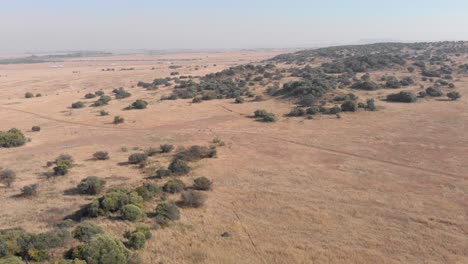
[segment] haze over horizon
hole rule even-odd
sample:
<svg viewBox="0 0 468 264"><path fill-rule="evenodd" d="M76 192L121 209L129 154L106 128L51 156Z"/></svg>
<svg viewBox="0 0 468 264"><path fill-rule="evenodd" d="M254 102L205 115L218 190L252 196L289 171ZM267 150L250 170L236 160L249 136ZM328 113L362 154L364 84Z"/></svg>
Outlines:
<svg viewBox="0 0 468 264"><path fill-rule="evenodd" d="M300 48L324 45L357 43L363 40L369 42L376 40L419 41L466 40L468 35L468 18L465 13L468 9L468 2L460 0L434 1L373 1L369 0L347 1L317 1L313 0L269 1L264 0L227 2L210 0L192 1L156 1L142 0L132 1L114 0L93 1L19 0L17 1L2 1L0 30L3 40L0 52L4 53L70 50L125 50L148 49L156 50L175 49L233 49L266 48Z"/></svg>

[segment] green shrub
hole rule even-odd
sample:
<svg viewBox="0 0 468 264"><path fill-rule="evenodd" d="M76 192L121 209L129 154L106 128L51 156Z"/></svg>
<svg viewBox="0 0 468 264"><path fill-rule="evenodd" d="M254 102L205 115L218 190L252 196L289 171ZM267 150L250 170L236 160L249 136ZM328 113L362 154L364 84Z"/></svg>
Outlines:
<svg viewBox="0 0 468 264"><path fill-rule="evenodd" d="M110 96L102 95L98 100L93 103L93 106L97 107L100 106L106 105L113 99Z"/></svg>
<svg viewBox="0 0 468 264"><path fill-rule="evenodd" d="M131 104L130 108L133 109L145 109L147 107L148 103L147 101L141 100L139 99L137 100Z"/></svg>
<svg viewBox="0 0 468 264"><path fill-rule="evenodd" d="M453 100L459 100L457 99L461 98L461 94L460 93L456 91L452 91L452 92L447 93L447 97Z"/></svg>
<svg viewBox="0 0 468 264"><path fill-rule="evenodd" d="M171 152L174 148L174 146L169 144L162 144L161 146L160 144L160 149L162 153L167 153Z"/></svg>
<svg viewBox="0 0 468 264"><path fill-rule="evenodd" d="M33 98L34 96L34 94L30 92L26 92L25 94L25 98Z"/></svg>
<svg viewBox="0 0 468 264"><path fill-rule="evenodd" d="M262 95L258 95L254 97L254 101L257 102L263 101L264 99Z"/></svg>
<svg viewBox="0 0 468 264"><path fill-rule="evenodd" d="M31 185L27 185L23 187L22 186L21 192L21 196L24 197L32 197L37 195L38 193L38 184L29 184Z"/></svg>
<svg viewBox="0 0 468 264"><path fill-rule="evenodd" d="M146 162L148 155L144 153L132 153L128 158L128 162L131 164L140 164Z"/></svg>
<svg viewBox="0 0 468 264"><path fill-rule="evenodd" d="M104 230L99 226L93 223L89 222L82 222L84 223L80 223L73 231L72 234L74 238L79 240L82 241L89 241L94 237L96 236L104 233Z"/></svg>
<svg viewBox="0 0 468 264"><path fill-rule="evenodd" d="M241 104L245 102L244 98L243 98L239 96L237 98L236 96L235 103L237 104Z"/></svg>
<svg viewBox="0 0 468 264"><path fill-rule="evenodd" d="M94 159L99 160L107 160L109 159L109 155L108 152L104 151L98 151L93 154Z"/></svg>
<svg viewBox="0 0 468 264"><path fill-rule="evenodd" d="M124 123L124 118L120 116L115 116L113 122L113 124L117 124Z"/></svg>
<svg viewBox="0 0 468 264"><path fill-rule="evenodd" d="M213 147L200 146L198 145L194 145L190 147L191 148L181 150L180 152L176 154L175 159L178 159L186 161L195 161L200 160L206 158L212 158L216 157L217 153L216 149L213 145Z"/></svg>
<svg viewBox="0 0 468 264"><path fill-rule="evenodd" d="M127 204L129 205L125 205L120 211L123 219L126 220L134 222L135 221L142 219L145 215L145 213L138 207L132 204Z"/></svg>
<svg viewBox="0 0 468 264"><path fill-rule="evenodd" d="M54 174L54 175L59 176L63 176L67 174L68 174L69 170L70 167L65 164L59 164L53 168Z"/></svg>
<svg viewBox="0 0 468 264"><path fill-rule="evenodd" d="M158 204L155 210L155 219L157 224L162 225L166 225L171 221L175 221L179 219L180 218L180 214L179 210L175 204L167 202L163 202L163 203Z"/></svg>
<svg viewBox="0 0 468 264"><path fill-rule="evenodd" d="M16 182L16 174L13 170L9 169L5 169L1 171L0 172L0 181L7 187L11 187L14 182L15 180Z"/></svg>
<svg viewBox="0 0 468 264"><path fill-rule="evenodd" d="M357 111L358 107L358 105L356 101L352 100L346 100L341 106L341 110L344 112L353 112Z"/></svg>
<svg viewBox="0 0 468 264"><path fill-rule="evenodd" d="M257 118L263 118L268 112L266 110L260 109L258 111L257 109L254 113L254 117Z"/></svg>
<svg viewBox="0 0 468 264"><path fill-rule="evenodd" d="M98 236L90 241L73 249L72 252L71 257L80 259L86 261L87 264L127 264L131 254L129 250L124 246L122 242L117 239L105 236Z"/></svg>
<svg viewBox="0 0 468 264"><path fill-rule="evenodd" d="M77 109L85 107L84 103L79 101L77 102L72 103L71 107L75 109Z"/></svg>
<svg viewBox="0 0 468 264"><path fill-rule="evenodd" d="M277 120L276 116L274 116L276 115L272 113L268 113L262 117L261 120L261 121L266 122L276 122Z"/></svg>
<svg viewBox="0 0 468 264"><path fill-rule="evenodd" d="M17 257L13 257L14 256L10 257L2 258L0 260L0 264L24 264L26 263L22 261L21 258Z"/></svg>
<svg viewBox="0 0 468 264"><path fill-rule="evenodd" d="M197 191L191 190L189 190L182 193L180 202L183 206L196 208L201 207L204 203L206 199L206 196L202 193Z"/></svg>
<svg viewBox="0 0 468 264"><path fill-rule="evenodd" d="M193 187L194 189L204 191L211 190L212 186L212 181L205 177L199 177L195 179L194 178L194 182Z"/></svg>
<svg viewBox="0 0 468 264"><path fill-rule="evenodd" d="M73 165L73 157L67 154L61 154L54 162L56 166L53 168L54 172L54 175L58 176L62 176L67 174L69 171L69 170Z"/></svg>
<svg viewBox="0 0 468 264"><path fill-rule="evenodd" d="M186 161L180 159L176 159L169 165L168 170L174 175L183 175L189 173L191 169L189 165L188 165Z"/></svg>
<svg viewBox="0 0 468 264"><path fill-rule="evenodd" d="M168 169L161 168L156 171L156 178L161 178L159 179L166 177L168 177L172 175L172 172Z"/></svg>
<svg viewBox="0 0 468 264"><path fill-rule="evenodd" d="M105 93L101 90L97 91L95 93L96 96L103 96L104 94Z"/></svg>
<svg viewBox="0 0 468 264"><path fill-rule="evenodd" d="M146 239L150 239L152 236L151 230L147 225L141 224L137 224L135 231L135 232L139 232L143 234L144 234L145 238Z"/></svg>
<svg viewBox="0 0 468 264"><path fill-rule="evenodd" d="M97 95L94 93L88 93L83 97L86 99L92 99L96 97Z"/></svg>
<svg viewBox="0 0 468 264"><path fill-rule="evenodd" d="M292 109L287 115L291 117L305 116L304 115L306 114L306 110L305 110L301 108L297 107L297 108Z"/></svg>
<svg viewBox="0 0 468 264"><path fill-rule="evenodd" d="M185 187L185 185L181 180L177 179L170 179L169 181L164 184L163 188L162 188L164 192L173 193L177 193L183 191Z"/></svg>
<svg viewBox="0 0 468 264"><path fill-rule="evenodd" d="M24 145L27 141L27 140L23 133L19 130L15 128L13 128L5 132L4 131L0 131L0 147L6 148L17 147Z"/></svg>
<svg viewBox="0 0 468 264"><path fill-rule="evenodd" d="M417 101L417 97L413 92L407 91L400 91L402 92L387 95L387 101L394 102L401 102L410 103L415 102Z"/></svg>
<svg viewBox="0 0 468 264"><path fill-rule="evenodd" d="M147 201L151 199L157 194L161 191L160 187L155 184L149 183L145 183L144 185L139 187L135 190L138 195L143 198L144 201Z"/></svg>
<svg viewBox="0 0 468 264"><path fill-rule="evenodd" d="M131 93L130 93L126 91L121 87L117 89L115 89L112 91L115 95L116 99L120 99L127 98L131 96Z"/></svg>
<svg viewBox="0 0 468 264"><path fill-rule="evenodd" d="M366 103L366 107L365 108L371 111L375 111L377 109L375 104L375 100L373 99L367 99Z"/></svg>
<svg viewBox="0 0 468 264"><path fill-rule="evenodd" d="M159 149L152 147L148 148L145 152L148 156L153 156L159 153L160 153Z"/></svg>
<svg viewBox="0 0 468 264"><path fill-rule="evenodd" d="M197 96L192 99L192 103L201 103L203 101L202 97L198 96Z"/></svg>
<svg viewBox="0 0 468 264"><path fill-rule="evenodd" d="M425 90L427 95L434 97L438 97L443 96L443 94L441 90L437 88L431 87L430 87Z"/></svg>
<svg viewBox="0 0 468 264"><path fill-rule="evenodd" d="M105 116L109 115L109 112L104 110L101 110L100 112L100 116Z"/></svg>
<svg viewBox="0 0 468 264"><path fill-rule="evenodd" d="M100 193L106 183L107 182L103 179L99 178L95 176L91 176L84 179L79 183L77 187L78 191L82 194L95 195Z"/></svg>
<svg viewBox="0 0 468 264"><path fill-rule="evenodd" d="M128 239L128 246L131 248L136 250L141 249L145 246L146 239L144 234L140 232L133 232Z"/></svg>
<svg viewBox="0 0 468 264"><path fill-rule="evenodd" d="M34 132L39 132L41 129L41 127L39 126L34 126L30 129Z"/></svg>
<svg viewBox="0 0 468 264"><path fill-rule="evenodd" d="M313 106L311 107L307 109L306 108L306 113L309 115L315 115L319 113L320 111L319 107L315 106Z"/></svg>

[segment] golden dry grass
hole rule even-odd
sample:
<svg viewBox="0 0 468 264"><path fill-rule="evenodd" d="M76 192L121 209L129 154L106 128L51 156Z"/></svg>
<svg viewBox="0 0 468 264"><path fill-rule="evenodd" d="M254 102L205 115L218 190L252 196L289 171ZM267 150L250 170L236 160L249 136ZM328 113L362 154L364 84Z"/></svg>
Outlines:
<svg viewBox="0 0 468 264"><path fill-rule="evenodd" d="M169 93L169 88L152 91L130 87L140 81L169 76L168 61L184 67L176 70L182 74L202 75L235 65L266 59L280 52L242 52L111 57L74 60L63 63L64 68L49 68L49 64L0 66L0 130L18 127L32 139L25 147L1 150L0 166L17 171L18 180L12 189L1 188L1 207L0 228L19 226L31 231L40 231L91 201L91 197L65 196L64 191L75 186L81 179L92 175L106 178L110 186L136 186L145 179L137 168L116 165L126 160L133 147L143 149L165 143L178 145L207 144L215 137L223 139L227 145L219 149L218 158L199 161L187 181L200 175L214 180L214 190L209 193L206 205L200 209L182 209L182 219L168 228L156 230L145 249L140 252L146 263L468 263L468 155L468 135L465 130L468 123L468 92L466 77L455 83L464 97L457 102L424 100L414 104L400 104L377 101L381 111L342 114L342 119L324 116L310 120L282 117L292 107L290 103L270 98L264 101L233 104L231 100L215 100L192 105L189 100L159 101L160 95ZM96 108L68 109L71 103L82 99L86 93L102 89L109 93L113 88L124 86L133 94L130 98L112 101L106 108L111 115L100 117ZM45 163L63 152L73 155L78 164L67 177L48 180L43 177ZM246 117L262 107L281 116L279 121L273 124L258 123ZM109 234L122 238L123 230L132 228L131 224L119 221L99 220ZM12 198L24 185L39 182L42 191L37 198L25 199ZM141 98L149 101L148 109L127 111L122 110L133 101ZM99 150L107 150L112 158L107 161L91 161L92 154ZM136 67L134 71L101 72L102 68L119 68ZM113 115L122 115L127 121L120 125L111 125ZM42 93L43 97L30 99L23 98L26 91ZM357 94L362 98L382 96L381 91ZM154 163L168 164L168 156L151 158ZM29 131L33 125L40 125L43 131L35 133ZM222 232L229 232L232 237L221 237ZM120 151L123 146L129 147L128 153ZM145 208L149 213L155 204Z"/></svg>

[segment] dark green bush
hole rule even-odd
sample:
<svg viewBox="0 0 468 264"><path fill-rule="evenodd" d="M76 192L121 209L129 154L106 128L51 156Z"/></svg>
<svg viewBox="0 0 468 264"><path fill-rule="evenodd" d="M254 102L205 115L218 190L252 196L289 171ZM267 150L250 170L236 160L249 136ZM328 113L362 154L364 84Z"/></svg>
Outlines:
<svg viewBox="0 0 468 264"><path fill-rule="evenodd" d="M431 87L430 87L425 90L427 95L434 97L438 97L443 96L443 94L441 90L437 88Z"/></svg>
<svg viewBox="0 0 468 264"><path fill-rule="evenodd" d="M115 89L112 91L115 95L116 99L120 99L127 98L131 96L131 93L130 93L126 91L121 87L117 89Z"/></svg>
<svg viewBox="0 0 468 264"><path fill-rule="evenodd" d="M151 199L160 192L161 188L155 184L149 183L145 183L145 184L139 187L135 190L138 195L142 197L144 201L147 201Z"/></svg>
<svg viewBox="0 0 468 264"><path fill-rule="evenodd" d="M94 159L97 160L107 160L109 159L109 155L108 152L104 151L98 151L93 154Z"/></svg>
<svg viewBox="0 0 468 264"><path fill-rule="evenodd" d="M306 110L305 110L301 108L297 107L297 108L292 109L287 115L291 117L305 116L304 115L306 114Z"/></svg>
<svg viewBox="0 0 468 264"><path fill-rule="evenodd" d="M177 179L170 179L169 181L164 184L163 189L164 192L173 193L177 193L183 191L185 187L185 185L181 180Z"/></svg>
<svg viewBox="0 0 468 264"><path fill-rule="evenodd" d="M206 200L206 196L202 193L197 191L191 190L189 190L182 193L180 202L183 206L197 208L202 206Z"/></svg>
<svg viewBox="0 0 468 264"><path fill-rule="evenodd" d="M105 93L101 90L98 91L97 92L96 90L95 95L99 96L103 96L104 94Z"/></svg>
<svg viewBox="0 0 468 264"><path fill-rule="evenodd" d="M452 92L447 93L447 97L453 100L459 100L457 99L461 98L461 94L460 93L456 91L452 91Z"/></svg>
<svg viewBox="0 0 468 264"><path fill-rule="evenodd" d="M212 158L216 157L217 153L216 149L213 145L213 147L208 147L204 146L194 145L187 149L184 149L175 155L175 159L178 159L186 161L195 161L207 158Z"/></svg>
<svg viewBox="0 0 468 264"><path fill-rule="evenodd" d="M101 116L105 116L109 115L109 112L104 110L101 110L100 113Z"/></svg>
<svg viewBox="0 0 468 264"><path fill-rule="evenodd" d="M130 257L131 253L123 244L122 242L117 239L109 237L103 236L97 236L97 237L88 242L73 249L72 252L71 257L80 259L86 261L87 264L127 264Z"/></svg>
<svg viewBox="0 0 468 264"><path fill-rule="evenodd" d="M96 97L97 95L94 93L88 93L84 96L86 100L87 99L92 99Z"/></svg>
<svg viewBox="0 0 468 264"><path fill-rule="evenodd" d="M141 249L145 246L146 239L144 234L140 232L133 232L128 239L128 246L131 248L136 250Z"/></svg>
<svg viewBox="0 0 468 264"><path fill-rule="evenodd" d="M174 175L183 175L189 173L191 169L189 165L188 165L186 161L180 159L176 159L169 165L168 170Z"/></svg>
<svg viewBox="0 0 468 264"><path fill-rule="evenodd" d="M417 101L417 97L413 92L409 91L400 91L402 92L387 95L387 101L394 102L401 102L410 103L415 102Z"/></svg>
<svg viewBox="0 0 468 264"><path fill-rule="evenodd" d="M356 101L352 100L346 100L341 106L341 111L346 112L353 112L357 111L358 107L358 105Z"/></svg>
<svg viewBox="0 0 468 264"><path fill-rule="evenodd" d="M148 155L144 153L132 153L128 158L128 162L131 164L140 164L146 162Z"/></svg>
<svg viewBox="0 0 468 264"><path fill-rule="evenodd" d="M170 171L172 170L161 168L156 171L156 178L162 178L171 176L172 172Z"/></svg>
<svg viewBox="0 0 468 264"><path fill-rule="evenodd" d="M38 184L32 184L24 186L21 190L21 196L24 197L32 197L37 195L38 193Z"/></svg>
<svg viewBox="0 0 468 264"><path fill-rule="evenodd" d="M309 115L315 115L319 113L320 111L319 107L315 106L313 106L309 108L306 111L306 113Z"/></svg>
<svg viewBox="0 0 468 264"><path fill-rule="evenodd" d="M126 190L116 189L115 189L106 194L97 205L99 209L101 209L103 214L107 214L109 212L115 212L119 210L124 206L130 203L130 199L128 194Z"/></svg>
<svg viewBox="0 0 468 264"><path fill-rule="evenodd" d="M79 101L78 102L72 103L71 107L75 109L77 109L85 107L84 103Z"/></svg>
<svg viewBox="0 0 468 264"><path fill-rule="evenodd" d="M137 100L131 104L130 108L133 109L145 109L147 107L148 103L149 102L139 99Z"/></svg>
<svg viewBox="0 0 468 264"><path fill-rule="evenodd" d="M5 132L4 131L0 131L0 147L6 148L17 147L24 145L27 141L27 140L23 133L19 130L15 128L13 128Z"/></svg>
<svg viewBox="0 0 468 264"><path fill-rule="evenodd" d="M142 219L145 215L145 213L138 207L132 204L128 204L128 205L123 206L121 210L120 211L121 215L124 220L132 221L133 222Z"/></svg>
<svg viewBox="0 0 468 264"><path fill-rule="evenodd" d="M237 98L236 96L235 103L237 104L241 104L245 102L244 98L239 96Z"/></svg>
<svg viewBox="0 0 468 264"><path fill-rule="evenodd" d="M89 241L94 237L96 236L104 233L104 230L99 226L93 223L89 222L83 222L76 226L72 233L74 238L79 240L82 241Z"/></svg>
<svg viewBox="0 0 468 264"><path fill-rule="evenodd" d="M39 126L34 126L30 129L34 132L39 132L41 129L41 127Z"/></svg>
<svg viewBox="0 0 468 264"><path fill-rule="evenodd" d="M375 111L377 109L375 104L375 100L373 99L367 99L366 105L366 109L370 110L371 111Z"/></svg>
<svg viewBox="0 0 468 264"><path fill-rule="evenodd" d="M204 191L211 190L212 186L212 181L205 177L197 177L199 178L195 178L194 181L193 187L195 190L199 190Z"/></svg>
<svg viewBox="0 0 468 264"><path fill-rule="evenodd" d="M102 95L98 100L93 103L93 106L97 107L100 106L106 105L113 99L110 96Z"/></svg>
<svg viewBox="0 0 468 264"><path fill-rule="evenodd" d="M34 94L30 92L26 92L25 94L25 98L33 98L34 96Z"/></svg>
<svg viewBox="0 0 468 264"><path fill-rule="evenodd" d="M161 145L160 146L161 152L163 153L167 153L171 152L174 148L174 146L169 144L163 144Z"/></svg>
<svg viewBox="0 0 468 264"><path fill-rule="evenodd" d="M166 225L171 221L175 221L179 219L180 218L180 214L179 210L175 204L167 202L163 202L163 203L158 204L155 210L155 218L156 222L160 225Z"/></svg>
<svg viewBox="0 0 468 264"><path fill-rule="evenodd" d="M115 116L113 122L113 124L119 124L124 123L124 118L120 116Z"/></svg>
<svg viewBox="0 0 468 264"><path fill-rule="evenodd" d="M103 179L99 178L95 176L91 176L82 180L77 187L78 191L82 194L95 195L100 193L106 183L107 182Z"/></svg>

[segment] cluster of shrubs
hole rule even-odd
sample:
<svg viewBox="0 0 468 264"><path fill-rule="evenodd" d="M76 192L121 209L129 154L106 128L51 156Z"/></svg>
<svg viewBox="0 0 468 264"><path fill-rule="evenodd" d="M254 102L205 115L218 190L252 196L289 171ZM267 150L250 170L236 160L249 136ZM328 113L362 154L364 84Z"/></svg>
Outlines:
<svg viewBox="0 0 468 264"><path fill-rule="evenodd" d="M128 109L145 109L147 107L148 103L148 102L144 100L139 99L135 101L128 107L126 108Z"/></svg>
<svg viewBox="0 0 468 264"><path fill-rule="evenodd" d="M417 100L417 95L410 91L399 91L401 92L387 95L386 100L390 102L402 102L409 103L416 102Z"/></svg>
<svg viewBox="0 0 468 264"><path fill-rule="evenodd" d="M67 174L72 166L73 166L74 161L72 156L67 154L62 154L54 160L50 165L56 165L53 167L54 175L57 176L63 176Z"/></svg>
<svg viewBox="0 0 468 264"><path fill-rule="evenodd" d="M128 92L124 90L125 89L121 87L116 89L115 89L111 92L115 94L116 99L122 99L127 98L131 96L131 93Z"/></svg>
<svg viewBox="0 0 468 264"><path fill-rule="evenodd" d="M27 139L24 135L21 130L14 128L11 129L7 131L0 131L0 147L6 148L17 147L24 145L27 141Z"/></svg>
<svg viewBox="0 0 468 264"><path fill-rule="evenodd" d="M98 100L93 103L93 106L97 107L107 105L112 99L111 97L106 95L102 95Z"/></svg>

